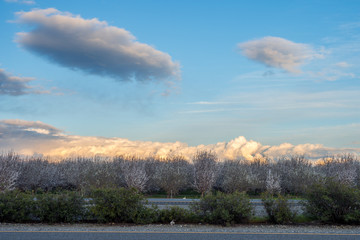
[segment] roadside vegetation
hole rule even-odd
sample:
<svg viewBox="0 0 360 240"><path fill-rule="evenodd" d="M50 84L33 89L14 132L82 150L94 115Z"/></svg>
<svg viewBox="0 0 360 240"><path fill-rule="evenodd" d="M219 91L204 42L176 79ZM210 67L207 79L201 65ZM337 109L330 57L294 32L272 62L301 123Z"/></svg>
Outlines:
<svg viewBox="0 0 360 240"><path fill-rule="evenodd" d="M251 162L243 160L232 160L218 161L216 155L210 152L198 152L190 162L179 156L168 157L164 159L129 157L120 156L112 158L75 158L52 162L44 158L23 158L12 152L0 155L0 222L10 222L23 223L32 222L63 223L84 222L115 223L133 223L137 224L178 222L183 223L202 223L228 225L243 223L254 223L265 222L277 224L288 224L310 222L325 223L360 224L360 162L352 155L335 156L322 159L319 164L314 164L303 156L292 156L271 160L266 158L256 159ZM146 197L165 197L200 198L199 202L193 204L189 210L176 207L161 210L154 206L150 208L146 203ZM266 219L254 218L249 198L254 196L262 200L268 217ZM290 209L289 196L303 199L304 215L298 215Z"/></svg>

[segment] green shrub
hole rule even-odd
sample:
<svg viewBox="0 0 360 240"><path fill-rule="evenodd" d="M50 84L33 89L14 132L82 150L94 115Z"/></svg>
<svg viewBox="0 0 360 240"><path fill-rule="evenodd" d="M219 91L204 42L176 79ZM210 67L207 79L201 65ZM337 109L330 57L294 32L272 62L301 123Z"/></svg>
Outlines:
<svg viewBox="0 0 360 240"><path fill-rule="evenodd" d="M149 224L153 223L158 222L159 217L159 213L157 208L155 207L148 207L144 205L141 205L138 209L136 213L134 218L132 220L133 223L140 224Z"/></svg>
<svg viewBox="0 0 360 240"><path fill-rule="evenodd" d="M160 210L159 213L159 219L158 221L162 223L169 223L173 220L177 223L192 223L196 222L197 219L195 214L191 211L177 206L174 206L172 207Z"/></svg>
<svg viewBox="0 0 360 240"><path fill-rule="evenodd" d="M0 192L0 222L11 222L20 223L29 222L34 220L32 214L34 210L34 198L31 194L25 193L16 190L12 191Z"/></svg>
<svg viewBox="0 0 360 240"><path fill-rule="evenodd" d="M146 203L143 196L134 189L129 189L122 188L118 189L97 189L92 191L91 196L93 200L92 203L93 204L90 211L96 219L100 222L129 223L141 223L141 224L154 222L158 218L156 209L150 208L145 206Z"/></svg>
<svg viewBox="0 0 360 240"><path fill-rule="evenodd" d="M204 197L200 199L200 201L193 204L191 208L199 217L200 221L213 224L220 224L227 225L231 224L248 222L252 214L252 209L250 201L247 195L244 193L235 192L231 194L225 194L218 191L215 195L209 194Z"/></svg>
<svg viewBox="0 0 360 240"><path fill-rule="evenodd" d="M288 204L288 200L285 196L281 195L278 195L275 199L274 195L268 192L264 192L261 196L262 201L264 205L268 218L271 223L280 224L289 223L294 222L295 216L296 218L296 213L293 213L290 209L289 205Z"/></svg>
<svg viewBox="0 0 360 240"><path fill-rule="evenodd" d="M37 200L35 204L36 206L36 216L41 222L56 223L60 222L69 223L76 222L84 219L86 211L85 208L85 202L83 198L79 193L75 192L63 192L55 194L51 193L39 194L35 195Z"/></svg>
<svg viewBox="0 0 360 240"><path fill-rule="evenodd" d="M315 184L310 187L307 193L306 197L307 201L304 202L305 207L308 214L313 218L319 220L323 222L336 223L360 223L360 191L357 189L348 185L332 179L327 179L321 183Z"/></svg>

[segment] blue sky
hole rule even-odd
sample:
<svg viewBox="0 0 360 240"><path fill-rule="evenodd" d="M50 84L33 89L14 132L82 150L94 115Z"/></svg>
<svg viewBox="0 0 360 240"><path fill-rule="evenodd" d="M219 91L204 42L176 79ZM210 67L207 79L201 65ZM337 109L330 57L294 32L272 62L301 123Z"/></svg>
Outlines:
<svg viewBox="0 0 360 240"><path fill-rule="evenodd" d="M0 83L10 83L11 89L0 91L0 120L18 119L28 123L38 121L61 130L64 135L128 139L134 141L167 142L181 142L193 146L213 144L230 141L240 136L271 146L289 143L294 145L305 144L321 144L329 148L360 149L360 1L137 1L99 1L46 1L0 0L0 70ZM118 41L128 41L128 45L119 45L127 53L108 50ZM89 29L79 23L89 24Z"/></svg>

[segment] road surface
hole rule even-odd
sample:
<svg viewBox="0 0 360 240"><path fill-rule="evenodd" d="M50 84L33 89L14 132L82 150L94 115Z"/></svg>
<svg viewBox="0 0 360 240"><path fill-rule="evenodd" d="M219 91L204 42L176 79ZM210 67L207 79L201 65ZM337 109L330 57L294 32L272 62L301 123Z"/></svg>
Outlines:
<svg viewBox="0 0 360 240"><path fill-rule="evenodd" d="M243 224L227 227L213 225L197 224L174 224L176 225L164 224L136 225L128 224L55 224L51 225L45 224L10 224L2 223L0 226L0 240L70 240L74 239L79 240L110 240L114 239L135 240L140 240L144 239L155 240L168 239L175 240L179 239L194 240L244 239L255 240L285 240L290 239L294 240L301 239L307 240L334 239L344 240L355 239L360 239L360 226L330 225L257 225Z"/></svg>
<svg viewBox="0 0 360 240"><path fill-rule="evenodd" d="M2 231L0 234L0 240L76 240L80 239L93 240L113 240L117 239L128 240L169 240L167 239L176 240L184 239L191 240L214 240L225 239L230 240L234 239L238 240L242 239L251 240L317 240L351 240L360 239L360 234L332 233L329 234L325 233L286 233L288 232L280 233L265 232L263 233L254 233L250 232L246 233L232 232L156 232L151 231L147 232L146 231L138 232L130 231L132 232L122 231L23 231L19 232L13 231Z"/></svg>

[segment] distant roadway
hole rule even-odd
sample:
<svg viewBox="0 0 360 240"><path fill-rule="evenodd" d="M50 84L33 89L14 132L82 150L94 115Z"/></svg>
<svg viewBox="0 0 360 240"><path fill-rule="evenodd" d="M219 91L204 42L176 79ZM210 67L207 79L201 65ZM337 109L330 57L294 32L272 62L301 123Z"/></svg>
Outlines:
<svg viewBox="0 0 360 240"><path fill-rule="evenodd" d="M169 207L176 206L182 208L189 209L191 203L197 202L200 200L198 199L180 199L160 198L148 198L148 205L155 205L160 209L168 208ZM262 217L267 216L264 206L261 200L262 199L251 199L250 201L253 207L253 212L254 216L258 217ZM288 199L289 205L291 210L299 214L303 214L303 208L300 202L302 202L300 200L290 199L289 201Z"/></svg>
<svg viewBox="0 0 360 240"><path fill-rule="evenodd" d="M198 202L200 200L198 199L187 199L169 198L147 198L149 204L162 205L168 205L172 206L181 205L189 205L194 202ZM251 205L263 206L261 199L252 199L249 201L253 204ZM290 199L288 201L290 205L298 205L300 204L300 200Z"/></svg>

